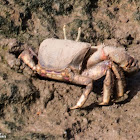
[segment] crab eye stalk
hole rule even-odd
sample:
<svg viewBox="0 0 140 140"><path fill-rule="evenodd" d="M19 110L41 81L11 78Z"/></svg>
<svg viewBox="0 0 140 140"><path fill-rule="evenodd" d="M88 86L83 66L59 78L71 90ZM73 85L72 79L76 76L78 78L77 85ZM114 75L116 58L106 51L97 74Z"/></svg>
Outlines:
<svg viewBox="0 0 140 140"><path fill-rule="evenodd" d="M78 30L78 34L76 40L77 41L79 41L81 34L81 27L79 27Z"/></svg>
<svg viewBox="0 0 140 140"><path fill-rule="evenodd" d="M66 33L66 25L63 26L64 39L65 40L67 40Z"/></svg>

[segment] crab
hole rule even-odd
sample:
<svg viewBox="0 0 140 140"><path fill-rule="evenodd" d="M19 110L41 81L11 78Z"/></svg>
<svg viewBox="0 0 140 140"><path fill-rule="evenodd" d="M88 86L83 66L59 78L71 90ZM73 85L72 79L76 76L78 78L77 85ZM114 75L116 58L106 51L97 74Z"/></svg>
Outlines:
<svg viewBox="0 0 140 140"><path fill-rule="evenodd" d="M107 46L103 44L97 46L93 46L89 43L83 42L79 42L81 32L81 28L78 29L78 34L76 40L68 40L66 36L66 26L64 25L63 29L64 35L64 39L57 39L53 38L45 39L40 45L38 53L38 57L31 48L24 50L18 57L23 60L25 64L27 64L32 70L36 72L43 77L71 83L81 85L85 85L86 89L85 90L79 99L76 105L69 109L74 109L81 108L85 103L89 95L93 88L93 81L97 80L104 76L105 76L103 87L103 101L98 105L108 105L110 102L114 84L113 83L114 79L117 86L116 97L119 98L124 95L124 73L134 73L139 71L138 61L133 58L133 57L129 55L125 49L120 47Z"/></svg>

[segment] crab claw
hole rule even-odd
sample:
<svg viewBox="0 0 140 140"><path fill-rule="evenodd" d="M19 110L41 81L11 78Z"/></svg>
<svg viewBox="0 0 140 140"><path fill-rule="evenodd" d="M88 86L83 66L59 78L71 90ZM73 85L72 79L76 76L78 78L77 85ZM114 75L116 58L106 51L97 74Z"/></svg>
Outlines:
<svg viewBox="0 0 140 140"><path fill-rule="evenodd" d="M125 72L133 74L134 73L138 72L139 70L138 60L135 60L134 58L130 56L128 62L126 66L124 67L123 68Z"/></svg>
<svg viewBox="0 0 140 140"><path fill-rule="evenodd" d="M118 64L120 68L121 67L127 74L132 74L138 72L139 70L138 61L133 58L133 57L128 54L124 48L105 46L103 49L105 53L105 55L109 57L112 61Z"/></svg>
<svg viewBox="0 0 140 140"><path fill-rule="evenodd" d="M33 58L34 56L31 50L29 49L30 50L25 50L20 54L18 58L24 61L24 63L28 65L32 70L36 70L36 66L34 61Z"/></svg>

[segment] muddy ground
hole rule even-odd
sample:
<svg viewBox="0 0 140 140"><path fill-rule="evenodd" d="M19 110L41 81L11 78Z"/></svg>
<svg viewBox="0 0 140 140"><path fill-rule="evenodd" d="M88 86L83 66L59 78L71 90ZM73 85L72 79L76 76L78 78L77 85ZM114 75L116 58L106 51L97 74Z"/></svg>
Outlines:
<svg viewBox="0 0 140 140"><path fill-rule="evenodd" d="M94 83L93 91L90 95L88 100L82 109L72 110L68 108L74 105L86 87L84 87L42 78L35 73L18 59L19 54L26 48L32 47L37 54L39 44L46 38L52 37L59 38L63 38L62 26L66 24L68 39L75 39L77 34L77 30L79 26L82 27L81 41L85 41L95 45L102 43L106 45L111 45L125 47L128 52L138 60L140 66L140 4L139 0L107 0L94 0L77 1L71 0L67 1L63 0L61 2L54 0L47 1L47 0L40 1L32 0L1 0L0 3L0 83L0 139L4 136L10 140L28 140L32 139L39 140L61 140L65 139L70 140L130 140L140 140L140 72L130 77L126 77L127 85L125 94L129 97L118 103L114 103L108 106L97 106L96 103L102 101L102 94L103 78Z"/></svg>

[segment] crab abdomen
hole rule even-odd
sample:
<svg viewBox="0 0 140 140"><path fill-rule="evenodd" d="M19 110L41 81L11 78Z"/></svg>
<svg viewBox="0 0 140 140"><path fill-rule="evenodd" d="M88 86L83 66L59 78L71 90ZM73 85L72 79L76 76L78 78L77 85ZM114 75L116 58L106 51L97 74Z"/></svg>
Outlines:
<svg viewBox="0 0 140 140"><path fill-rule="evenodd" d="M79 71L81 70L82 64L86 54L91 47L92 46L88 43L72 41L73 40L66 40L54 39L50 38L52 39L47 39L42 42L39 49L38 56L39 64L40 64L42 68L44 68L48 70L55 70L53 71L63 70L69 66Z"/></svg>

